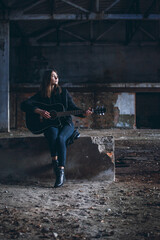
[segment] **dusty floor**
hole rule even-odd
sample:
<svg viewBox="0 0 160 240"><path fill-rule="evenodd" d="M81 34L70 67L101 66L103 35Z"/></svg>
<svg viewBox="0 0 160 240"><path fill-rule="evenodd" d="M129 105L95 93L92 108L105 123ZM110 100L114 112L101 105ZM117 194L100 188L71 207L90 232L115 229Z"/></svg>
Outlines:
<svg viewBox="0 0 160 240"><path fill-rule="evenodd" d="M101 182L79 181L67 181L63 187L58 189L54 189L52 180L48 181L28 181L14 182L11 178L1 182L0 187L0 240L17 239L35 240L38 239L77 240L86 239L90 240L95 239L130 239L135 240L152 239L156 240L160 239L160 195L158 177L157 173L143 176L128 175L127 177L121 176L117 176L115 183Z"/></svg>

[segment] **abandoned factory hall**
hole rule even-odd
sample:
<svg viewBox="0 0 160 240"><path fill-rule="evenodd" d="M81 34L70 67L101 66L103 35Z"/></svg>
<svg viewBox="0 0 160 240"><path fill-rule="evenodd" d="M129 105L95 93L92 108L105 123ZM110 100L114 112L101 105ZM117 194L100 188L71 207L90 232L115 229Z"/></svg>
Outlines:
<svg viewBox="0 0 160 240"><path fill-rule="evenodd" d="M59 240L94 240L98 239L123 240L160 240L160 112L160 0L19 0L0 0L0 240L38 240L42 239Z"/></svg>

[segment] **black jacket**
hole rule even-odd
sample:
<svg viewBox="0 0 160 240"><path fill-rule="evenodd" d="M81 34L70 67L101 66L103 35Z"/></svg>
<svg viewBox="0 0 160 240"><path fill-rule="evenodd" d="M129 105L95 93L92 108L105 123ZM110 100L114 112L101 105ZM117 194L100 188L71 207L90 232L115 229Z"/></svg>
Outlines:
<svg viewBox="0 0 160 240"><path fill-rule="evenodd" d="M36 108L39 107L34 103L33 105L33 102L38 102L46 104L62 103L64 107L65 111L80 110L73 101L71 96L67 90L68 89L62 88L62 93L61 91L60 95L58 91L56 94L52 93L51 98L45 97L47 98L43 98L40 93L40 92L37 93L28 99L22 102L21 105L21 110L25 112L28 112L33 113ZM64 120L64 124L71 124L72 122L72 117L70 116L66 116ZM82 118L85 116L82 114L78 115L75 115Z"/></svg>

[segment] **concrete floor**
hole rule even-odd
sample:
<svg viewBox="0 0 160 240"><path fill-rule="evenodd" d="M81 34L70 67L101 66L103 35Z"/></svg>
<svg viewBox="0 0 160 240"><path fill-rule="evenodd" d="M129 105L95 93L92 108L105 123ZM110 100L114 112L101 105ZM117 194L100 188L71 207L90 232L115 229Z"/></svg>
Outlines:
<svg viewBox="0 0 160 240"><path fill-rule="evenodd" d="M159 179L160 147L160 130L117 130L85 130L81 131L81 135L86 136L97 136L113 135L118 144L115 144L116 167L116 178L115 182L101 181L76 180L74 181L68 180L61 189L53 189L54 179L33 179L15 180L10 177L1 180L0 185L0 240L17 239L35 240L42 239L73 240L111 239L116 240L122 239L141 240L160 240L160 183ZM28 132L12 132L7 134L1 134L1 137L31 136Z"/></svg>
<svg viewBox="0 0 160 240"><path fill-rule="evenodd" d="M85 239L89 240L96 239L112 239L117 240L121 239L142 240L156 240L160 239L160 235L159 220L160 216L159 212L160 192L156 174L151 175L137 176L132 175L125 177L117 176L116 181L111 183L103 181L67 181L65 185L59 189L53 189L53 180L47 181L33 181L29 180L24 182L15 182L14 179L7 179L0 184L0 240L17 239L21 240L24 239L28 240L32 239L36 240L41 239L78 240Z"/></svg>

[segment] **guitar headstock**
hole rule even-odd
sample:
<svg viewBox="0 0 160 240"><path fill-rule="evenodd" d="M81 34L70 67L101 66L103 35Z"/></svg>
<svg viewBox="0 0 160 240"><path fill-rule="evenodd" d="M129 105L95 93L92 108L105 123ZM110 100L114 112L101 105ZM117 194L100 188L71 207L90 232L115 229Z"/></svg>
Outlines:
<svg viewBox="0 0 160 240"><path fill-rule="evenodd" d="M94 109L92 109L92 112L98 115L104 115L106 111L106 108L103 106L98 106Z"/></svg>

